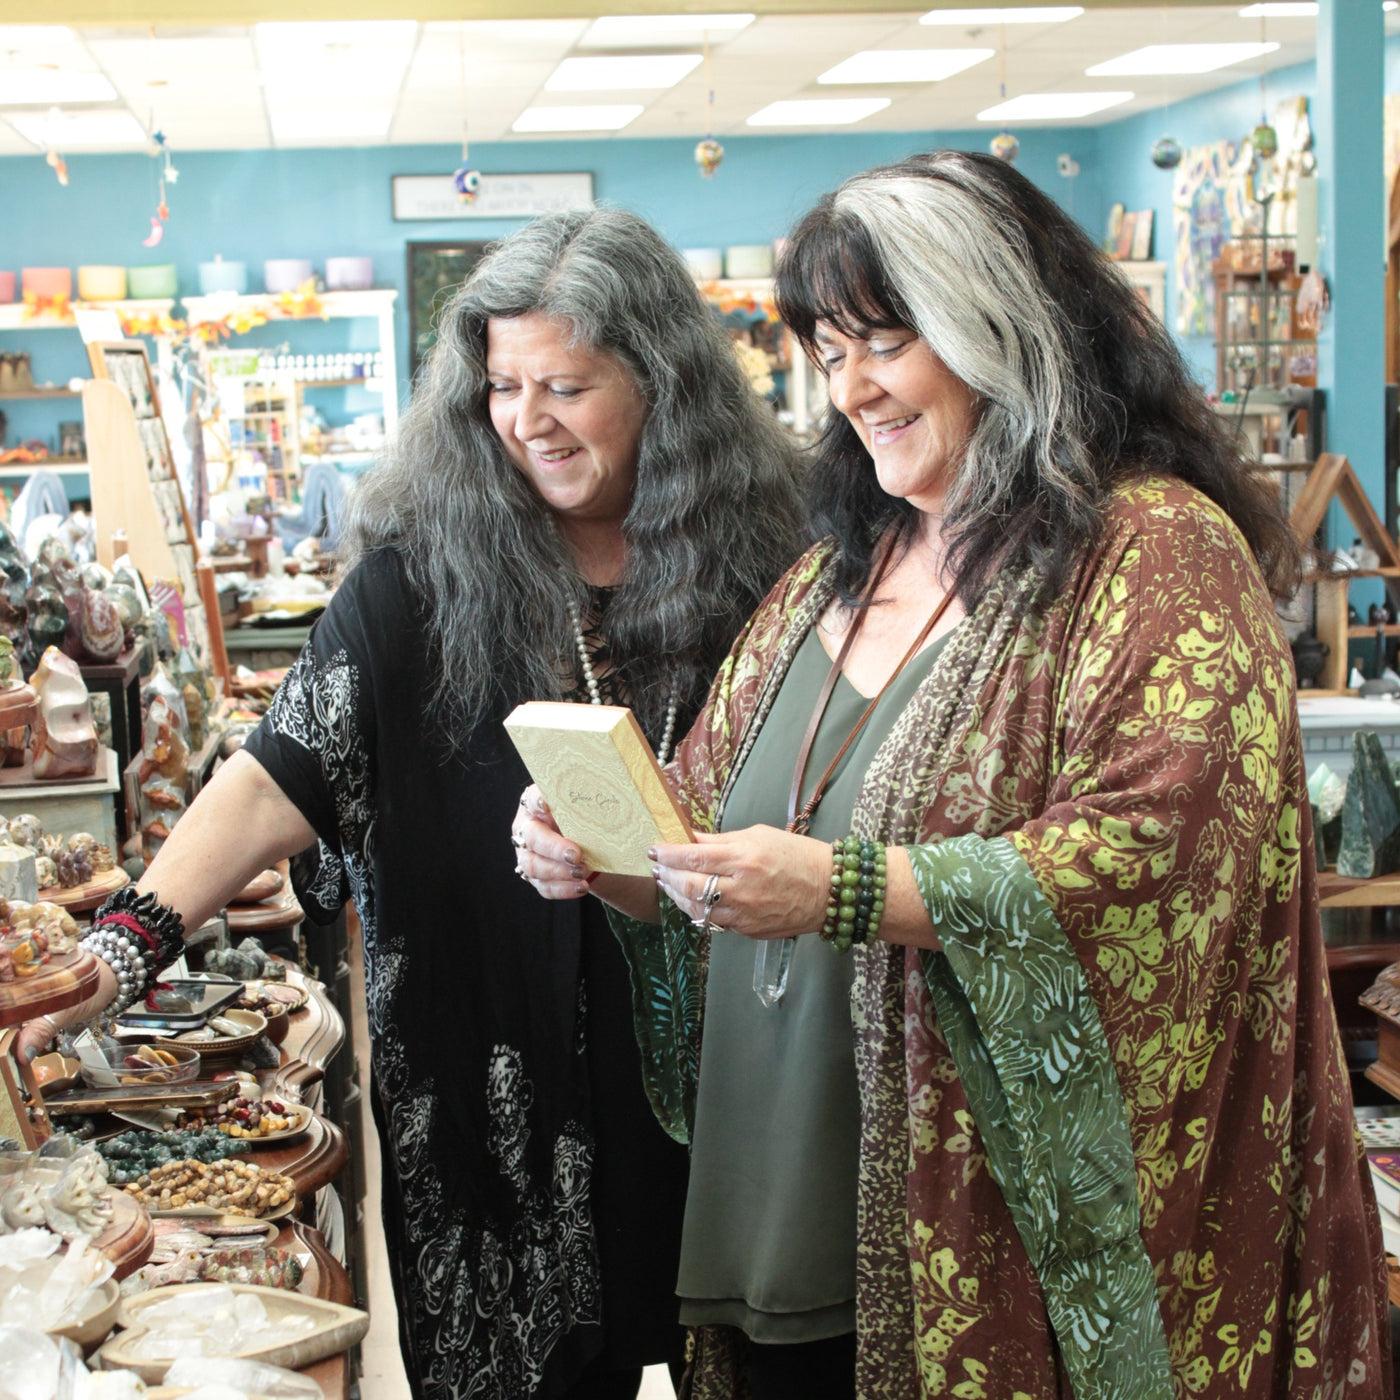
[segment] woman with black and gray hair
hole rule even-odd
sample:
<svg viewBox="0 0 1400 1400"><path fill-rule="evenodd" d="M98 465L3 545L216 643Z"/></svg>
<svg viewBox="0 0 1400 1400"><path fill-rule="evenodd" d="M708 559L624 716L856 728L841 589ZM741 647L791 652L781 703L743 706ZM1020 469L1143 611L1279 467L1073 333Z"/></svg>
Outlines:
<svg viewBox="0 0 1400 1400"><path fill-rule="evenodd" d="M640 984L673 988L637 1007L652 1104L693 1153L679 1280L683 1320L699 1329L693 1397L725 1400L744 1371L756 1400L957 1395L1169 1400L1174 1396L1389 1397L1389 1332L1379 1230L1327 989L1292 665L1272 604L1295 584L1298 554L1280 510L1220 431L1164 330L1077 225L1025 178L993 158L944 150L854 177L798 225L778 273L778 309L828 376L833 407L809 483L823 540L790 571L750 621L670 770L701 837L653 850L655 882L600 875L590 889L609 904ZM515 825L526 873L552 898L577 896L576 857L532 789Z"/></svg>
<svg viewBox="0 0 1400 1400"><path fill-rule="evenodd" d="M526 775L499 722L527 698L629 703L660 750L685 733L736 630L801 547L793 455L770 410L747 386L727 341L677 256L644 221L617 209L544 217L495 247L441 313L438 341L392 456L353 493L342 551L344 580L259 728L192 806L139 885L196 927L269 862L319 843L319 869L302 903L329 913L353 897L363 927L376 1119L385 1151L383 1208L408 1377L419 1400L633 1396L644 1364L677 1359L682 1340L673 1293L687 1154L656 1125L644 1097L626 962L599 909L544 906L520 879L505 833ZM30 1028L30 1044L52 1033L46 1021Z"/></svg>

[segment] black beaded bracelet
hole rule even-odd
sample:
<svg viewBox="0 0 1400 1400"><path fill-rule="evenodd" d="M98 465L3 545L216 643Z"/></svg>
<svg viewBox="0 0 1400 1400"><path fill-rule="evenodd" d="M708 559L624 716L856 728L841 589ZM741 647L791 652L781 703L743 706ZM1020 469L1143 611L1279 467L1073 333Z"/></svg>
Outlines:
<svg viewBox="0 0 1400 1400"><path fill-rule="evenodd" d="M179 913L158 901L153 893L137 894L134 885L129 885L110 896L93 915L92 926L97 929L107 919L118 916L118 922L133 920L141 926L145 947L143 954L150 980L181 956L185 949L183 920Z"/></svg>

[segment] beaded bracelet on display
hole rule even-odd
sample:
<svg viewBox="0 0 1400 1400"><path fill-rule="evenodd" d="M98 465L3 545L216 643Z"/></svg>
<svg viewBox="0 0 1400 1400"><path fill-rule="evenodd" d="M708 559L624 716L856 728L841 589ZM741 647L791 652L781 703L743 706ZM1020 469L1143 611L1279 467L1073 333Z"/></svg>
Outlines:
<svg viewBox="0 0 1400 1400"><path fill-rule="evenodd" d="M829 900L821 935L839 953L848 952L853 945L865 943L877 937L884 912L887 867L884 843L849 837L832 842L833 862Z"/></svg>
<svg viewBox="0 0 1400 1400"><path fill-rule="evenodd" d="M109 965L118 979L119 992L110 1012L118 1015L154 985L161 970L177 959L184 950L183 920L176 911L159 903L152 893L138 895L130 885L111 896L94 914L91 928L81 944Z"/></svg>

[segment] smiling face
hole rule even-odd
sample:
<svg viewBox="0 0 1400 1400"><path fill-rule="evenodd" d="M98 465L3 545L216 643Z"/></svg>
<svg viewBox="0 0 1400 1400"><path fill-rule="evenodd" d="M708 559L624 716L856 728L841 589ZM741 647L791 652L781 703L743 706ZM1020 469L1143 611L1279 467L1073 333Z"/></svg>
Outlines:
<svg viewBox="0 0 1400 1400"><path fill-rule="evenodd" d="M925 513L942 515L944 494L951 482L956 463L976 424L978 413L978 396L945 366L924 341L909 329L875 329L853 336L824 321L817 326L816 339L834 405L852 424L872 458L880 485L887 494L905 499Z"/></svg>
<svg viewBox="0 0 1400 1400"><path fill-rule="evenodd" d="M490 419L509 457L545 503L564 522L621 523L630 505L647 405L634 380L621 363L608 354L573 344L571 327L537 313L511 318L491 318L487 330L487 367Z"/></svg>

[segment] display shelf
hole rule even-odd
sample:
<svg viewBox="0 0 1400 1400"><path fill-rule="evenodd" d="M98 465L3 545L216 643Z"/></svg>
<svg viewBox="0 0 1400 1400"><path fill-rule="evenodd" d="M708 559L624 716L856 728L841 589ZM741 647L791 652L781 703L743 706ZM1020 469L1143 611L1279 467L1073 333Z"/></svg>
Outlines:
<svg viewBox="0 0 1400 1400"><path fill-rule="evenodd" d="M76 318L71 314L61 317L46 313L36 316L26 316L27 308L23 302L0 304L0 331L16 331L60 329L76 329ZM175 304L172 298L103 302L85 302L73 303L80 309L90 310L110 309L125 317L165 316L170 314Z"/></svg>
<svg viewBox="0 0 1400 1400"><path fill-rule="evenodd" d="M236 313L258 312L266 315L270 322L293 323L299 320L344 319L368 318L378 322L378 345L374 348L383 356L382 393L386 437L392 442L397 435L398 417L396 345L394 331L394 309L398 294L397 288L354 292L327 292L318 297L323 313L312 317L288 315L273 296L221 294L185 297L183 305L190 325L219 321Z"/></svg>
<svg viewBox="0 0 1400 1400"><path fill-rule="evenodd" d="M0 400L37 400L81 397L81 389L51 386L34 386L27 390L8 390L0 391Z"/></svg>

